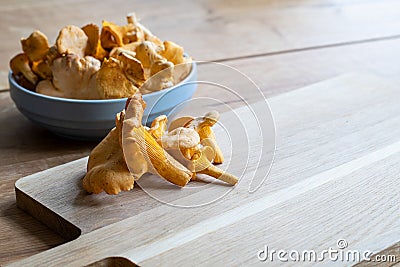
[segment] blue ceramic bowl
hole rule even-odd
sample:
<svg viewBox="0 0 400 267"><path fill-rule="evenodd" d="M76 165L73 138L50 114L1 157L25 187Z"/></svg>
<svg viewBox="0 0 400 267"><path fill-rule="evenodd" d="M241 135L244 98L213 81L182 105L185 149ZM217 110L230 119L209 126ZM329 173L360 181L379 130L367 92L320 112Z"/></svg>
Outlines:
<svg viewBox="0 0 400 267"><path fill-rule="evenodd" d="M31 91L20 86L15 80L10 72L8 77L11 97L19 110L23 115L33 122L49 130L58 135L74 139L89 140L98 140L104 137L115 125L115 115L125 107L126 98L105 100L86 100L70 99L48 96ZM164 90L144 95L143 98L147 103L147 107L144 113L144 123L151 121L156 117L162 114L168 115L171 110L181 103L190 99L196 90L197 70L196 63L193 61L191 70L187 77L179 83L174 86Z"/></svg>

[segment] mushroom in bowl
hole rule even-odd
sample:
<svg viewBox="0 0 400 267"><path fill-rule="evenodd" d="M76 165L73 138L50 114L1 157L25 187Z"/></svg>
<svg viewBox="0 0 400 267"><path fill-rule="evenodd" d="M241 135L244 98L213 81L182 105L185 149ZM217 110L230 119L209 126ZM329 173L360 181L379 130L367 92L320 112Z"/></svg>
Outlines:
<svg viewBox="0 0 400 267"><path fill-rule="evenodd" d="M191 98L196 88L197 69L195 63L183 52L183 48L170 41L161 41L135 19L134 14L128 14L128 24L121 26L103 20L101 31L95 24L89 24L81 28L70 25L61 29L54 45L50 46L46 36L39 31L35 31L27 38L21 40L22 52L11 59L9 76L10 94L17 107L27 118L59 135L81 139L98 139L104 137L115 124L115 114L123 108L127 98L140 91L151 109L145 111L144 118L151 120L161 114L166 114L182 102Z"/></svg>

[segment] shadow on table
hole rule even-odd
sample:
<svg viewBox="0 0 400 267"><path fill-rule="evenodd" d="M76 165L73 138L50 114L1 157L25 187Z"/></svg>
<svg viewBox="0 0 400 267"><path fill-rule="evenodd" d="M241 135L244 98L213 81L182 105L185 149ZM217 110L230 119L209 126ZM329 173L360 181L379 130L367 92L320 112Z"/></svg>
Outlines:
<svg viewBox="0 0 400 267"><path fill-rule="evenodd" d="M71 140L60 137L34 124L25 118L16 108L9 96L6 97L0 100L1 109L0 110L0 148L3 153L0 167L4 165L20 163L27 161L33 161L42 159L46 161L51 157L54 166L88 155L90 151L98 142L90 142Z"/></svg>
<svg viewBox="0 0 400 267"><path fill-rule="evenodd" d="M67 241L28 214L17 207L15 199L14 183L20 178L88 155L97 142L87 142L70 140L57 136L27 120L16 108L7 92L1 92L0 97L0 190L0 265L26 257L59 245Z"/></svg>
<svg viewBox="0 0 400 267"><path fill-rule="evenodd" d="M38 221L34 218L18 208L14 200L10 200L0 206L0 223L2 226L0 232L0 258L1 260L0 265L13 262L19 259L24 258L62 244L67 241L52 231L46 226Z"/></svg>

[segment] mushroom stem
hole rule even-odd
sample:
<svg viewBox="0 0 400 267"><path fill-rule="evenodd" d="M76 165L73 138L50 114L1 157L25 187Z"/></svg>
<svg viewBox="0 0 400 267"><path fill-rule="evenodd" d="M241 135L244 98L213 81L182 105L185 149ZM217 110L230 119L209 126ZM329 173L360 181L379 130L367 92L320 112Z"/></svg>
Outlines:
<svg viewBox="0 0 400 267"><path fill-rule="evenodd" d="M214 155L214 151L213 148L209 147L204 147L204 148L201 155L198 160L192 160L191 165L190 163L189 169L193 169L196 173L205 174L225 182L232 185L236 185L238 181L238 178L232 174L226 172L219 168L215 166L211 163L210 159L212 159Z"/></svg>
<svg viewBox="0 0 400 267"><path fill-rule="evenodd" d="M225 172L219 168L211 164L204 170L197 172L199 173L208 175L215 178L219 180L221 180L231 185L236 185L238 181L238 178L235 176L227 172Z"/></svg>
<svg viewBox="0 0 400 267"><path fill-rule="evenodd" d="M216 141L216 138L214 133L210 126L206 125L205 125L199 129L198 132L202 141L204 140L205 143L209 143L208 145L213 147L215 156L213 160L213 161L215 164L219 164L223 163L224 159L223 153L222 152Z"/></svg>

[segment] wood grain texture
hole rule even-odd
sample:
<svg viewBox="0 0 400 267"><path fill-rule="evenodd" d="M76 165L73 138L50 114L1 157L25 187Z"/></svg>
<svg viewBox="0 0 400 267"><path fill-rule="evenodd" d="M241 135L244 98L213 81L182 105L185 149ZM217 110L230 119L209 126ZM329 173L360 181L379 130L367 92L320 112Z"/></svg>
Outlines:
<svg viewBox="0 0 400 267"><path fill-rule="evenodd" d="M79 25L90 21L100 23L101 19L107 19L122 23L124 14L133 9L143 18L143 22L163 38L168 38L180 43L197 59L223 60L233 57L251 55L251 58L226 62L242 71L256 81L267 96L273 96L285 92L350 71L363 70L381 75L400 82L399 48L398 34L399 4L396 0L306 1L248 1L246 5L233 1L205 1L187 2L169 1L167 6L156 1L116 1L109 3L90 0L69 0L58 3L48 0L31 1L27 0L15 1L5 0L0 2L0 32L2 36L0 44L0 88L8 88L7 75L9 58L20 50L19 39L35 29L40 29L51 37L55 37L60 27L72 23ZM87 155L94 145L61 139L31 124L20 115L6 92L0 94L0 202L0 265L43 251L65 241L16 207L13 183L19 178ZM212 92L200 92L204 94L216 95ZM389 37L387 41L376 41ZM358 39L361 43L353 44Z"/></svg>
<svg viewBox="0 0 400 267"><path fill-rule="evenodd" d="M15 202L14 183L19 178L87 155L91 149L95 146L95 143L85 143L62 139L34 125L22 116L16 109L10 98L9 93L0 93L0 120L1 124L0 131L0 153L1 157L0 164L0 251L0 265L4 265L7 262L31 255L39 251L49 249L66 241L56 234L17 207Z"/></svg>
<svg viewBox="0 0 400 267"><path fill-rule="evenodd" d="M254 81L266 97L271 97L300 88L304 86L350 72L363 72L372 73L389 79L400 84L400 65L397 60L400 56L400 40L388 40L384 41L340 47L334 47L300 52L296 52L270 56L263 56L238 60L222 62L240 71ZM223 100L224 103L235 101L235 99L226 94L213 90L198 91L195 93L195 97L208 96ZM214 76L222 77L221 83L230 86L234 86L236 79L231 79L229 76L225 77L219 73ZM257 97L251 96L245 87L236 89L243 95L245 95L252 101L257 101ZM204 73L204 77L208 79L213 79L213 73ZM237 107L241 104L237 102Z"/></svg>
<svg viewBox="0 0 400 267"><path fill-rule="evenodd" d="M62 139L55 136L50 133L35 126L24 118L16 109L9 96L8 92L0 93L0 124L8 127L0 127L0 152L2 160L0 162L0 185L1 189L0 194L0 265L26 257L55 246L63 242L61 238L31 217L17 208L15 202L14 183L18 178L86 156L95 143L90 144ZM400 81L400 66L398 62L400 41L396 40L385 41L324 49L248 59L229 61L225 63L234 67L248 75L259 84L264 94L269 97L298 88L311 83L320 81L339 74L354 70L376 73L395 81ZM204 96L223 97L227 103L226 96L219 96L210 91L198 91L195 96Z"/></svg>
<svg viewBox="0 0 400 267"><path fill-rule="evenodd" d="M38 1L6 1L1 2L0 17L0 34L5 37L0 44L0 89L8 87L7 82L8 63L10 58L21 50L19 42L21 37L26 37L34 30L39 29L49 36L49 40L54 41L60 29L66 25L72 24L82 26L90 22L100 24L103 19L123 23L127 12L135 11L141 17L144 24L163 39L172 40L184 46L188 53L198 60L217 60L249 56L328 45L371 40L377 38L398 38L400 34L399 26L400 10L400 3L394 0L364 1L353 0L349 1L338 0L322 2L318 0L308 1L277 1L252 0L243 2L239 0L197 1L173 0L164 5L157 1L128 1L118 0L113 2L111 11L109 2L89 0L80 1L72 0L57 2L44 0Z"/></svg>
<svg viewBox="0 0 400 267"><path fill-rule="evenodd" d="M249 194L248 190L255 154L251 152L250 165L237 187L219 201L198 208L184 209L153 202L152 197L140 195L140 189L125 193L141 204L133 206L129 204L123 210L130 215L127 219L116 222L106 216L114 210L105 202L107 195L89 196L78 192L85 160L80 160L24 178L16 184L17 189L32 197L81 229L91 229L76 240L18 262L14 266L38 266L52 264L67 266L85 265L114 256L122 257L142 266L150 266L167 264L180 265L190 262L200 265L248 265L259 264L256 253L266 245L275 249L314 249L318 251L334 246L338 238L346 238L351 249L379 251L398 241L400 237L400 222L397 210L400 194L397 184L398 162L400 158L399 117L400 108L397 102L400 92L397 87L373 76L348 75L271 98L269 102L274 115L277 133L277 151L272 171L263 186L256 193ZM185 195L186 200L194 201L220 193L222 186L215 185L195 194ZM250 147L259 144L258 150L262 148L256 129L251 129L249 139ZM171 194L171 202L181 193L172 188L160 188L166 194ZM268 161L263 158L256 171L268 170ZM126 200L124 194L113 199L123 206ZM244 121L251 120L243 107L236 111L245 116ZM227 112L224 123L228 126L232 119ZM243 153L232 153L231 158L243 158ZM230 166L235 173L238 166ZM260 103L251 106L257 110ZM240 149L244 150L244 145L239 144Z"/></svg>

